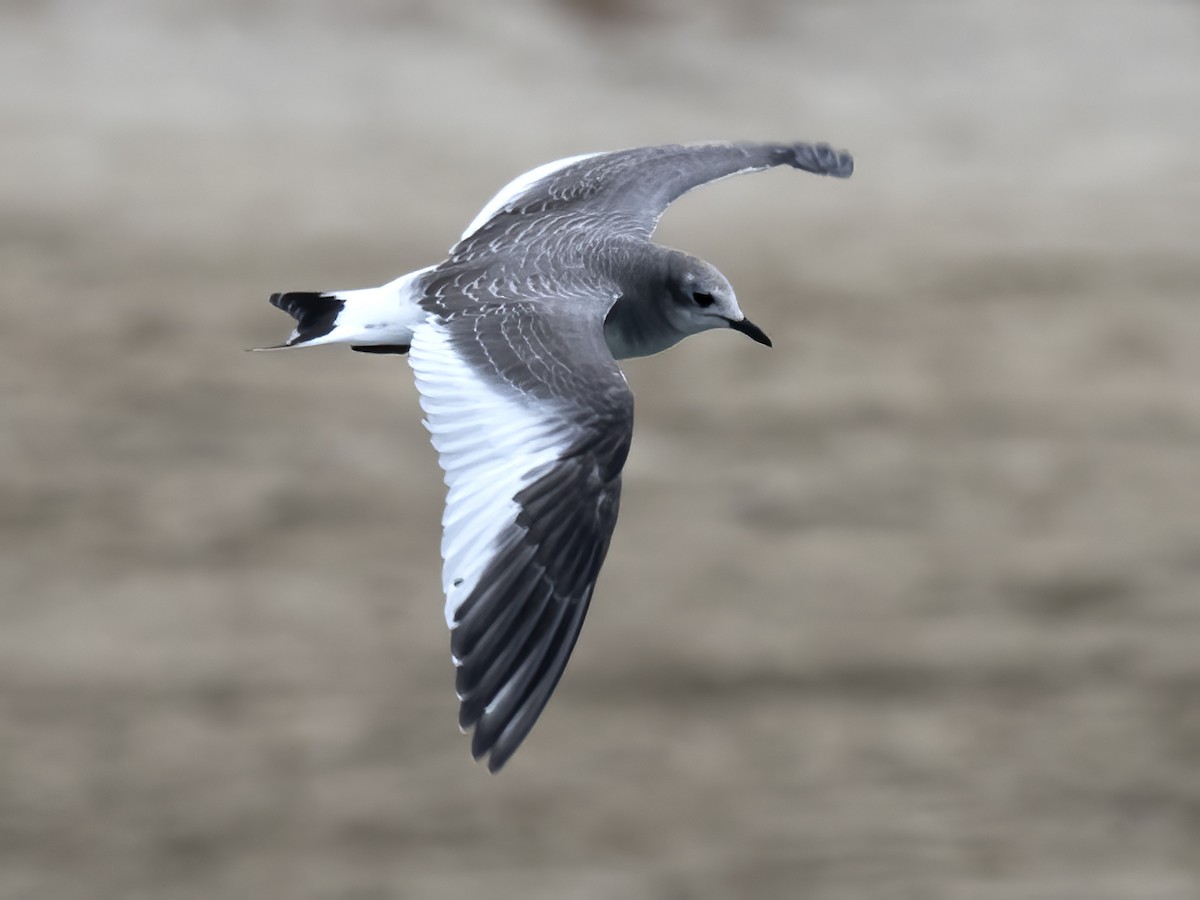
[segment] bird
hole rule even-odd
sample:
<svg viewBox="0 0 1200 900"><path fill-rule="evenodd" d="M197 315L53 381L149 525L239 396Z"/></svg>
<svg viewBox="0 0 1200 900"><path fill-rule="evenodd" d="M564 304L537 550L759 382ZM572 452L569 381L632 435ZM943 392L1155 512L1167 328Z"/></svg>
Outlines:
<svg viewBox="0 0 1200 900"><path fill-rule="evenodd" d="M404 275L380 287L326 292L292 291L272 294L269 302L297 320L290 336L278 349L342 343L359 352L408 355L425 420L448 487L441 529L442 583L462 732L471 734L471 755L497 773L528 736L558 684L580 633L617 519L623 471L633 431L633 397L617 361L659 353L694 333L730 328L769 348L772 342L741 310L730 282L713 264L650 240L667 206L693 188L725 177L781 167L845 179L853 173L854 157L825 143L706 142L642 147L574 156L541 165L509 182L483 207L442 262Z"/></svg>

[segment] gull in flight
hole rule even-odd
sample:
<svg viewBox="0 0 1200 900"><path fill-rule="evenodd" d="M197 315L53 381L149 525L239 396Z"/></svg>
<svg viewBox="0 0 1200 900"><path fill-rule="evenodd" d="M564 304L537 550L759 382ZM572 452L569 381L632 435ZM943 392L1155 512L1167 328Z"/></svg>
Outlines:
<svg viewBox="0 0 1200 900"><path fill-rule="evenodd" d="M616 360L661 352L688 336L711 329L732 329L770 347L769 337L742 313L728 280L708 262L649 240L667 205L694 187L729 176L782 166L846 179L853 172L852 156L827 144L718 143L645 147L571 157L538 167L508 184L481 210L443 261L373 289L275 293L269 302L297 319L284 348L343 343L360 352L407 354L448 490L442 524L443 586L463 731L472 730L472 755L498 772L528 735L564 671L583 622L617 518L622 476L632 434L634 400Z"/></svg>

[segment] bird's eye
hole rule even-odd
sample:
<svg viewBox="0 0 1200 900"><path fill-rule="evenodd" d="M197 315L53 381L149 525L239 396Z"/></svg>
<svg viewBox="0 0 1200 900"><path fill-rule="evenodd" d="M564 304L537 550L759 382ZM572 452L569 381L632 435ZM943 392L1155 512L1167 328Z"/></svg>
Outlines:
<svg viewBox="0 0 1200 900"><path fill-rule="evenodd" d="M702 308L706 308L712 306L716 300L712 294L703 292L695 292L692 296L696 305Z"/></svg>

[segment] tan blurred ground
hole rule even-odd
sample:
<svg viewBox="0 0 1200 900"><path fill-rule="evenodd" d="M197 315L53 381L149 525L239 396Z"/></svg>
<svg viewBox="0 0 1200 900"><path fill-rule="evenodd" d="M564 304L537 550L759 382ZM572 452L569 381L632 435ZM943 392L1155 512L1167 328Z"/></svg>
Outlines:
<svg viewBox="0 0 1200 900"><path fill-rule="evenodd" d="M1200 10L1190 2L688 3L577 0L571 3L77 3L0 6L0 897L63 900L214 898L911 898L1181 900L1200 897ZM576 658L539 727L501 777L473 765L457 728L436 558L442 489L404 361L333 350L251 356L240 349L281 339L290 324L264 301L272 289L370 286L437 259L494 188L531 166L573 152L706 137L826 139L856 152L859 172L846 184L783 172L725 182L690 196L670 212L659 235L721 266L777 349L715 332L627 368L640 405L620 525Z"/></svg>

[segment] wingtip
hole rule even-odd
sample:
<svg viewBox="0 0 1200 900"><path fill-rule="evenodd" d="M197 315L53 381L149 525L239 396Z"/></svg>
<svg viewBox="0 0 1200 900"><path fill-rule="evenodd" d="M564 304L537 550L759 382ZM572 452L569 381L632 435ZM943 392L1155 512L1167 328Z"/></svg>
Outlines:
<svg viewBox="0 0 1200 900"><path fill-rule="evenodd" d="M808 144L802 143L793 146L794 159L793 167L816 174L839 178L848 178L854 173L854 158L848 151L835 149L827 143Z"/></svg>

